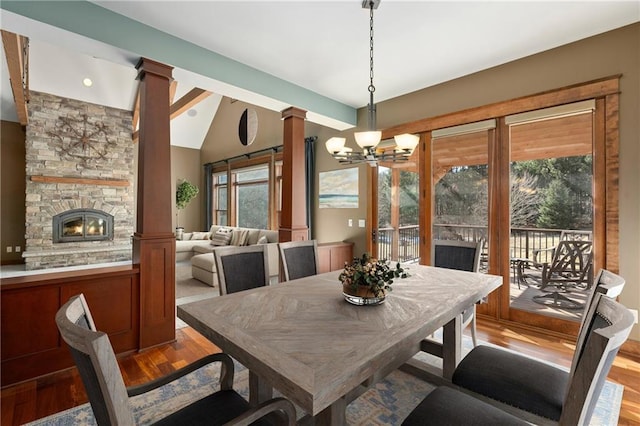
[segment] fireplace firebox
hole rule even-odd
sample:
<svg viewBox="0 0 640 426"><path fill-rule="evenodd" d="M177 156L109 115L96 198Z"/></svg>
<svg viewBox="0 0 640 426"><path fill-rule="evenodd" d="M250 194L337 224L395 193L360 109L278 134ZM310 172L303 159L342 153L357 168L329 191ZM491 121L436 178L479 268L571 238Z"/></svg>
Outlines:
<svg viewBox="0 0 640 426"><path fill-rule="evenodd" d="M113 240L113 216L103 211L92 209L74 209L62 213L53 217L53 243Z"/></svg>

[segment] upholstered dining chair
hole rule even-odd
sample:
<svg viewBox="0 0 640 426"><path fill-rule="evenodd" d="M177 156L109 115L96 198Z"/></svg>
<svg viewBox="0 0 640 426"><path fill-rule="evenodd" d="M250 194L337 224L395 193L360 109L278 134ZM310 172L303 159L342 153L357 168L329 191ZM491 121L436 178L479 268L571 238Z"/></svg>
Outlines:
<svg viewBox="0 0 640 426"><path fill-rule="evenodd" d="M254 407L233 389L234 367L233 361L228 355L221 353L209 355L168 375L138 386L125 387L113 349L106 333L97 331L84 296L80 294L72 297L60 308L55 317L56 323L64 341L68 344L86 390L94 416L98 425L135 425L135 418L131 407L130 398L156 389L211 363L220 363L219 390L178 410L159 420L155 425L214 425L231 424L235 425L268 424L274 421L278 424L294 425L296 421L296 412L291 402L283 398L275 398Z"/></svg>
<svg viewBox="0 0 640 426"><path fill-rule="evenodd" d="M269 285L268 253L265 244L234 247L228 246L213 249L216 266L220 295L224 295L259 287Z"/></svg>
<svg viewBox="0 0 640 426"><path fill-rule="evenodd" d="M604 269L598 275L598 280L585 309L570 371L566 371L543 362L505 349L481 345L475 348L465 356L454 372L452 379L454 384L499 404L508 411L517 410L520 416L536 423L544 418L565 424L587 424L603 384L619 347L626 339L634 320L624 307L612 307L607 304L623 290L624 279Z"/></svg>
<svg viewBox="0 0 640 426"><path fill-rule="evenodd" d="M507 350L485 351L486 346L478 346L463 360L454 374L452 382L460 388L453 390L431 392L407 418L403 425L427 424L437 419L433 424L519 424L503 413L508 413L534 424L584 425L588 424L610 368L620 347L627 339L635 321L634 317L627 308L601 293L596 293L585 320L570 372ZM464 361L475 351L469 362Z"/></svg>
<svg viewBox="0 0 640 426"><path fill-rule="evenodd" d="M478 272L480 265L480 258L483 241L472 242L453 240L433 240L433 247L434 259L433 266L473 272ZM470 325L470 330L474 347L477 346L476 327L475 305L463 311L463 320L462 329Z"/></svg>
<svg viewBox="0 0 640 426"><path fill-rule="evenodd" d="M285 281L287 281L308 276L314 275L318 273L318 261L317 240L305 240L303 241L281 242L278 245Z"/></svg>

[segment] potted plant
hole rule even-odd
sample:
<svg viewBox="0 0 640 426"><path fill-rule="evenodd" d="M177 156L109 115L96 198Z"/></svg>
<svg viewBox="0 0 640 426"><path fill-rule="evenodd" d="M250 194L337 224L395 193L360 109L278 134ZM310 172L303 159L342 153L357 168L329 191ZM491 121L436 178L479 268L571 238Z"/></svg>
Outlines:
<svg viewBox="0 0 640 426"><path fill-rule="evenodd" d="M359 258L354 258L351 264L345 263L344 271L340 274L339 279L343 286L343 294L348 302L359 305L378 304L383 302L386 296L386 292L391 291L394 278L405 278L410 276L398 261L394 270L390 266L389 261L376 259L365 253Z"/></svg>
<svg viewBox="0 0 640 426"><path fill-rule="evenodd" d="M179 226L179 211L185 208L191 202L194 197L196 197L199 191L198 187L192 184L188 180L183 179L178 185L176 189L176 206L177 210L176 217L176 239L182 239L182 235L184 231L184 228Z"/></svg>

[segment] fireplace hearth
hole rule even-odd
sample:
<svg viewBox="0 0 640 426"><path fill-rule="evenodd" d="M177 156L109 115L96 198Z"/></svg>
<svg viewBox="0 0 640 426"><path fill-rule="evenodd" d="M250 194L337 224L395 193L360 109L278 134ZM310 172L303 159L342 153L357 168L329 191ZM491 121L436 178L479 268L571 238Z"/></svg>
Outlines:
<svg viewBox="0 0 640 426"><path fill-rule="evenodd" d="M113 216L103 211L92 209L74 209L62 213L53 217L53 231L52 235L53 243L61 243L91 241L100 241L113 240Z"/></svg>

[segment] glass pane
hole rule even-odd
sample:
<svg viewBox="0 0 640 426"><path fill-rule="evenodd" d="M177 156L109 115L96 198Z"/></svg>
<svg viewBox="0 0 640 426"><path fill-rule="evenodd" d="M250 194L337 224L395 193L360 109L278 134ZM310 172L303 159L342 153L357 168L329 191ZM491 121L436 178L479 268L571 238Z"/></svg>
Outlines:
<svg viewBox="0 0 640 426"><path fill-rule="evenodd" d="M268 184L263 184L245 185L237 187L237 208L238 226L243 227L264 229L268 229Z"/></svg>
<svg viewBox="0 0 640 426"><path fill-rule="evenodd" d="M218 187L217 188L217 210L226 210L227 208L227 187L225 186L220 186Z"/></svg>
<svg viewBox="0 0 640 426"><path fill-rule="evenodd" d="M418 210L418 199L419 177L418 173L408 171L400 170L399 175L399 249L398 260L405 262L410 261L417 261L419 258L419 248L420 242L419 233Z"/></svg>
<svg viewBox="0 0 640 426"><path fill-rule="evenodd" d="M216 214L217 221L216 223L221 226L225 226L228 225L227 220L227 212L225 211L217 211Z"/></svg>
<svg viewBox="0 0 640 426"><path fill-rule="evenodd" d="M268 167L264 166L263 167L252 169L240 171L236 171L236 182L241 183L248 182L258 180L267 180L269 176Z"/></svg>
<svg viewBox="0 0 640 426"><path fill-rule="evenodd" d="M440 138L433 141L433 177L435 196L434 207L433 238L441 240L484 241L481 257L480 270L485 273L488 268L488 249L487 245L488 209L488 131L482 131Z"/></svg>
<svg viewBox="0 0 640 426"><path fill-rule="evenodd" d="M593 185L592 144L592 113L587 113L515 124L510 127L511 161L510 179L511 237L510 243L512 272L510 291L511 308L567 319L579 320L593 279L592 239L593 221L592 189Z"/></svg>
<svg viewBox="0 0 640 426"><path fill-rule="evenodd" d="M378 227L377 236L378 258L387 259L392 259L392 245L394 234L394 230L391 223L391 169L383 166L379 166L378 171Z"/></svg>
<svg viewBox="0 0 640 426"><path fill-rule="evenodd" d="M86 216L86 236L102 236L107 235L107 231L106 224L104 219L93 216Z"/></svg>
<svg viewBox="0 0 640 426"><path fill-rule="evenodd" d="M227 174L226 172L224 173L220 173L216 175L213 176L214 180L214 184L218 184L225 185L223 184L227 183Z"/></svg>

